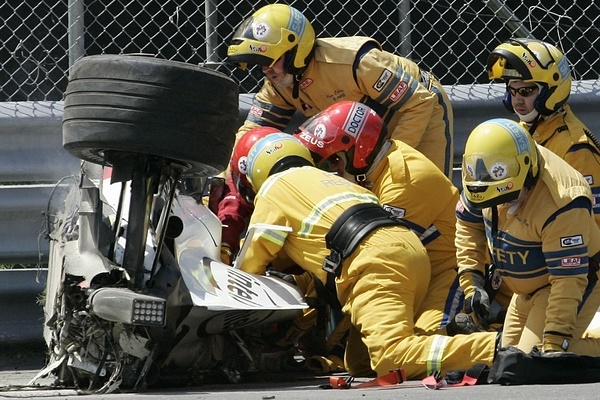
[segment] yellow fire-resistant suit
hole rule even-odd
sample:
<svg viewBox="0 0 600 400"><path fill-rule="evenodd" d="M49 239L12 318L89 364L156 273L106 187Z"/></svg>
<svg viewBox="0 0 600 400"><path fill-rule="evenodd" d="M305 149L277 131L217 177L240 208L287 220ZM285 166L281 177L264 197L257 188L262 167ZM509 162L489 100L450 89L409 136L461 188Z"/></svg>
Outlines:
<svg viewBox="0 0 600 400"><path fill-rule="evenodd" d="M502 346L515 346L529 353L534 345L540 348L544 332L556 332L574 337L568 350L580 354L600 356L600 340L581 337L600 305L600 287L596 284L586 290L589 258L600 251L600 231L591 214L591 190L582 175L549 150L538 146L541 163L537 180L523 201L516 209L510 203L498 205L497 227L492 226L492 208L480 210L467 207L462 195L457 207L457 226L456 239L460 281L467 298L473 295L472 271L483 271L483 264L488 248L502 277L502 283L514 294L509 305L502 335Z"/></svg>
<svg viewBox="0 0 600 400"><path fill-rule="evenodd" d="M564 105L562 110L536 123L531 133L536 142L556 154L577 170L584 175L591 188L593 199L593 211L596 222L600 227L600 154L599 143L595 143L586 133L587 128L573 113L568 105ZM511 294L505 286L501 286L497 300L507 306ZM531 126L523 122L519 123L529 131Z"/></svg>
<svg viewBox="0 0 600 400"><path fill-rule="evenodd" d="M591 187L593 199L593 210L596 221L600 227L600 143L595 143L586 134L587 128L572 112L568 105L563 105L564 111L558 112L536 124L532 136L537 143L552 151L581 173L582 173ZM521 123L528 129L528 125Z"/></svg>
<svg viewBox="0 0 600 400"><path fill-rule="evenodd" d="M454 316L462 307L462 290L458 284L455 239L456 221L455 208L459 198L459 191L448 178L437 170L430 160L414 149L400 141L394 140L384 145L389 147L384 157L367 174L366 186L377 195L384 207L393 214L406 220L412 230L419 236L427 251L431 265L431 280L426 301L416 323L417 328L425 333L431 333L447 325Z"/></svg>
<svg viewBox="0 0 600 400"><path fill-rule="evenodd" d="M469 368L475 363L481 362L491 365L495 350L496 333L481 333L451 337L438 335L418 336L414 330L414 317L426 299L431 270L426 251L415 233L403 226L386 226L371 232L342 264L341 276L335 282L338 298L345 314L349 315L352 323L360 332L370 355L372 368L379 376L402 366L410 379L423 378L435 370L440 371ZM253 273L264 274L270 262L283 252L304 270L312 272L325 283L327 274L322 268L323 260L329 253L325 243L325 237L335 220L349 207L358 203L378 203L378 199L373 193L338 176L312 167L300 167L272 175L262 186L255 199L255 209L250 221L250 227L257 223L273 224L291 227L292 231L264 230L252 237L248 251L241 266L243 270Z"/></svg>
<svg viewBox="0 0 600 400"><path fill-rule="evenodd" d="M299 97L294 99L291 86L284 88L276 86L267 80L257 94L244 124L238 132L238 138L250 129L260 125L275 126L283 131L297 109L308 118L342 100L360 101L377 111L386 122L391 138L399 139L416 148L436 164L450 178L452 173L453 151L453 115L450 101L442 85L431 73L422 70L411 60L383 51L375 40L365 37L317 38L314 57L303 74L299 84Z"/></svg>

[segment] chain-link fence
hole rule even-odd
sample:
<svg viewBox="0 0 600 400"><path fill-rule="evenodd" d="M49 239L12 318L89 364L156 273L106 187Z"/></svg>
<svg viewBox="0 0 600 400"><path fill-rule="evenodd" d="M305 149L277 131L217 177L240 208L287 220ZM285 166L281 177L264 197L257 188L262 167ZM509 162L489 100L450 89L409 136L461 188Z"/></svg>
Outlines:
<svg viewBox="0 0 600 400"><path fill-rule="evenodd" d="M231 0L4 0L0 7L0 61L0 101L61 100L67 83L69 65L81 56L99 54L144 53L168 59L210 66L233 77L240 82L242 93L257 91L263 74L256 67L245 73L225 63L227 46L236 27L257 8L268 3L264 1ZM412 59L438 76L444 85L487 83L484 66L488 53L499 43L513 36L541 39L558 45L571 61L575 80L597 80L600 75L600 5L588 0L315 0L287 2L302 11L313 24L318 37L361 35L374 37L388 50Z"/></svg>

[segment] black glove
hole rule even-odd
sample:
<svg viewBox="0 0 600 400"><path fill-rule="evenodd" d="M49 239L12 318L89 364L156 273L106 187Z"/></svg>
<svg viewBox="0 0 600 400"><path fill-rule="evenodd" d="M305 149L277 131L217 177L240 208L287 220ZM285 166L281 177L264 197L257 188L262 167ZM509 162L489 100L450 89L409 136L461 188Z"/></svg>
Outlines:
<svg viewBox="0 0 600 400"><path fill-rule="evenodd" d="M296 286L296 282L293 274L287 274L279 271L273 270L267 270L267 275L269 276L273 276L283 280Z"/></svg>
<svg viewBox="0 0 600 400"><path fill-rule="evenodd" d="M481 320L486 320L490 315L490 307L489 296L485 291L476 289L475 294L467 299L465 301L465 310L469 315L474 313L477 318Z"/></svg>
<svg viewBox="0 0 600 400"><path fill-rule="evenodd" d="M485 284L484 277L473 272L471 282L475 293L470 297L465 299L465 312L472 315L479 324L485 324L485 322L490 316L490 301L489 296L484 287Z"/></svg>

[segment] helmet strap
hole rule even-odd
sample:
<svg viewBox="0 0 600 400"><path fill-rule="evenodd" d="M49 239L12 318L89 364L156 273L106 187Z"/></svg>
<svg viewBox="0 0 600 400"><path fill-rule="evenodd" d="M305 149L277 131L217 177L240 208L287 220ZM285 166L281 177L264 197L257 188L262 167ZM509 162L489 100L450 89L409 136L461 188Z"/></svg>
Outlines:
<svg viewBox="0 0 600 400"><path fill-rule="evenodd" d="M295 52L296 46L294 49L289 51L285 52L284 56L284 62L283 67L285 71L291 74L294 74L293 60Z"/></svg>
<svg viewBox="0 0 600 400"><path fill-rule="evenodd" d="M366 174L357 174L359 175L355 175L355 182L360 185L363 186L364 186L365 183L367 178Z"/></svg>
<svg viewBox="0 0 600 400"><path fill-rule="evenodd" d="M284 63L283 67L286 72L293 75L297 75L299 79L307 66L298 68L294 66L294 62L296 55L297 49L297 45L292 48L292 49L288 51L283 55L284 59Z"/></svg>
<svg viewBox="0 0 600 400"><path fill-rule="evenodd" d="M540 121L540 120L539 116L538 119L532 123L531 124L527 124L528 129L529 133L533 136L535 132Z"/></svg>
<svg viewBox="0 0 600 400"><path fill-rule="evenodd" d="M299 87L301 75L294 75L293 77L293 81L292 96L295 100L296 99L299 97Z"/></svg>
<svg viewBox="0 0 600 400"><path fill-rule="evenodd" d="M297 44L294 48L285 53L284 57L284 70L294 76L294 80L293 84L292 93L293 98L296 99L299 97L299 85L303 74L306 70L314 55L315 50L316 46L313 46L309 54L304 61L305 63L304 67L296 68L294 65L294 61L298 48Z"/></svg>
<svg viewBox="0 0 600 400"><path fill-rule="evenodd" d="M533 175L531 171L532 170L530 170L527 175L524 182L523 187L529 189L531 189L534 185L537 179L537 175L535 178Z"/></svg>
<svg viewBox="0 0 600 400"><path fill-rule="evenodd" d="M367 165L362 168L355 168L352 163L352 160L354 156L354 145L346 154L346 159L345 172L354 176L354 181L364 186L364 182L366 181L368 176L377 166L389 150L392 144L392 140L385 140L386 135L382 133L373 152L365 160Z"/></svg>

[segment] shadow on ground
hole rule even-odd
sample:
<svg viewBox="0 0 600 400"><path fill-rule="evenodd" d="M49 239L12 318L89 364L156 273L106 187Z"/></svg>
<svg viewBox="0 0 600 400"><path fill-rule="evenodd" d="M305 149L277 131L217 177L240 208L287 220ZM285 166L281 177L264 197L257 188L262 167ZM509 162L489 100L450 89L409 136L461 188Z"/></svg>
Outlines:
<svg viewBox="0 0 600 400"><path fill-rule="evenodd" d="M23 370L32 370L44 368L46 360L46 347L44 342L37 341L35 342L17 342L19 343L4 342L0 343L0 371Z"/></svg>

